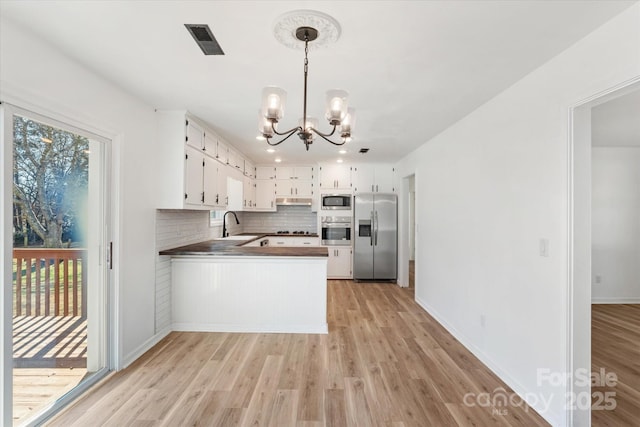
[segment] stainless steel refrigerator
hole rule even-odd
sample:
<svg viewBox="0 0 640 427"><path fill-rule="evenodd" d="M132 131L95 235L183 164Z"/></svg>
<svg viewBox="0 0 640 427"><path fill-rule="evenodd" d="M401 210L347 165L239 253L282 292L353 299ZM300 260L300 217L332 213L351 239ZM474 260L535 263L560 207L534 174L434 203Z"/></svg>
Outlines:
<svg viewBox="0 0 640 427"><path fill-rule="evenodd" d="M397 198L396 194L378 193L364 193L354 196L354 225L355 229L354 248L354 280L396 280L397 276Z"/></svg>

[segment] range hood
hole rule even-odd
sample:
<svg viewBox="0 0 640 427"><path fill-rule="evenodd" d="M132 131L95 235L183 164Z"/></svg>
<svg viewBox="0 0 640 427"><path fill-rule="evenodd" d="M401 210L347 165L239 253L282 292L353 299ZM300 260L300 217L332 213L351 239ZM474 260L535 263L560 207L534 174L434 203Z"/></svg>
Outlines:
<svg viewBox="0 0 640 427"><path fill-rule="evenodd" d="M312 206L312 198L304 198L284 197L276 198L276 205L297 206Z"/></svg>

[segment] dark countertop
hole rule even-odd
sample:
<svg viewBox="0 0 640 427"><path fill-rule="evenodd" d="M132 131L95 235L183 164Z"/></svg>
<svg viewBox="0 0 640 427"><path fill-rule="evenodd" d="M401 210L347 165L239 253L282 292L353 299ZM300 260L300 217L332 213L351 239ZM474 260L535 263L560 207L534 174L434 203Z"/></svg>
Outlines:
<svg viewBox="0 0 640 427"><path fill-rule="evenodd" d="M312 237L318 237L317 234L302 235L298 234L294 235L249 233L245 233L251 236L260 236L255 238L247 238L247 240L232 240L216 239L164 250L159 252L160 255L178 256L261 256L284 257L328 257L328 248L319 246L313 247L304 247L300 246L292 247L274 247L270 246L260 247L246 247L240 246L252 241L262 239L269 236Z"/></svg>

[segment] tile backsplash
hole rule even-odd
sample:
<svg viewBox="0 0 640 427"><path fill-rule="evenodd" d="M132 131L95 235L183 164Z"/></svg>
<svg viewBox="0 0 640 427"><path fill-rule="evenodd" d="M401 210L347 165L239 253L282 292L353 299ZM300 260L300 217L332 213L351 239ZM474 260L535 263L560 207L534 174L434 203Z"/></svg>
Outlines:
<svg viewBox="0 0 640 427"><path fill-rule="evenodd" d="M243 217L241 220L241 224L245 233L286 231L307 231L311 233L317 233L317 213L311 211L311 206L277 206L277 212L243 212Z"/></svg>

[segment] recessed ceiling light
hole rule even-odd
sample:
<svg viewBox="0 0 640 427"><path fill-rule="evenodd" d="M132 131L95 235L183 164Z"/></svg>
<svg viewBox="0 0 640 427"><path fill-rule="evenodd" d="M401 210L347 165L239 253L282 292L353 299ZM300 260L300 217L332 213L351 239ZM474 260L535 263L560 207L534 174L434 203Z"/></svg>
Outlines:
<svg viewBox="0 0 640 427"><path fill-rule="evenodd" d="M282 161L281 158L275 158L275 161L276 163L280 163Z"/></svg>
<svg viewBox="0 0 640 427"><path fill-rule="evenodd" d="M343 159L337 159L337 163L343 163Z"/></svg>
<svg viewBox="0 0 640 427"><path fill-rule="evenodd" d="M342 154L346 154L347 152L346 150L342 149L338 151L340 152L338 153Z"/></svg>
<svg viewBox="0 0 640 427"><path fill-rule="evenodd" d="M270 153L274 153L276 150L272 148L268 148L267 150L266 148L266 152Z"/></svg>

